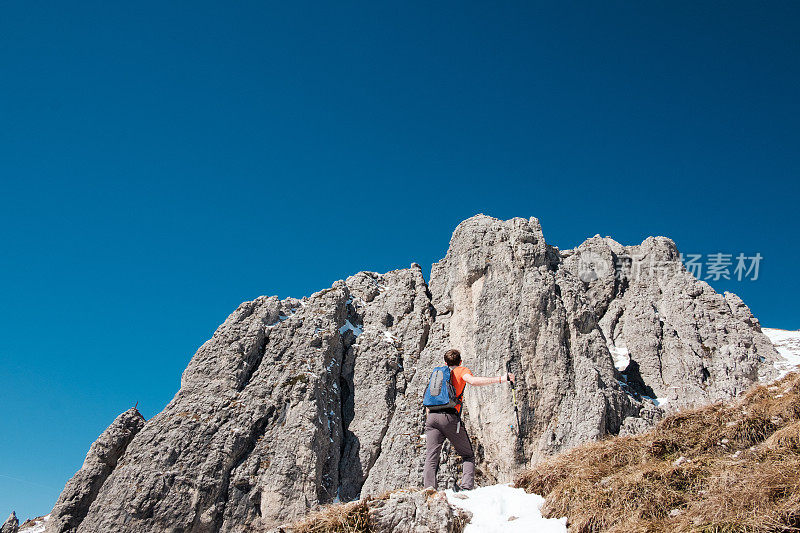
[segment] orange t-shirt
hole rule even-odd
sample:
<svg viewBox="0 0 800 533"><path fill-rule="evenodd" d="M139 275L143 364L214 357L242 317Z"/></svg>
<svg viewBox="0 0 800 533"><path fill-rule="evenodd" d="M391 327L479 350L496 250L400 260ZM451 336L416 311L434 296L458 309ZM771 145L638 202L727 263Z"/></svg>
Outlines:
<svg viewBox="0 0 800 533"><path fill-rule="evenodd" d="M461 395L465 389L466 383L462 377L467 374L472 375L472 373L467 367L461 366L451 369L452 379L455 390L457 396ZM460 414L461 408L461 403L458 403L455 408ZM462 401L463 403L463 396Z"/></svg>

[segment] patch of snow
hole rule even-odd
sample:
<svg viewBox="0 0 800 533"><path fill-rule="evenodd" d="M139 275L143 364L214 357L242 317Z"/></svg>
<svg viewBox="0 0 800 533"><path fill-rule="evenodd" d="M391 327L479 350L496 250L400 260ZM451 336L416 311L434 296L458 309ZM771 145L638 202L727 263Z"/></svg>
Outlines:
<svg viewBox="0 0 800 533"><path fill-rule="evenodd" d="M356 337L363 333L363 329L361 327L355 326L348 320L346 320L345 324L341 327L339 329L340 334L344 334L348 330L352 330Z"/></svg>
<svg viewBox="0 0 800 533"><path fill-rule="evenodd" d="M685 456L681 456L671 464L673 464L673 466L680 466L686 463L692 462L691 459L686 458Z"/></svg>
<svg viewBox="0 0 800 533"><path fill-rule="evenodd" d="M762 332L769 338L783 360L775 362L775 367L780 373L781 378L790 372L798 370L800 363L800 330L793 331L768 328L762 328Z"/></svg>
<svg viewBox="0 0 800 533"><path fill-rule="evenodd" d="M46 523L50 518L50 514L33 520L33 522L27 526L18 530L22 533L44 533Z"/></svg>
<svg viewBox="0 0 800 533"><path fill-rule="evenodd" d="M619 371L622 372L627 369L631 361L629 351L620 338L617 343L612 339L607 339L607 347L612 357L615 368Z"/></svg>
<svg viewBox="0 0 800 533"><path fill-rule="evenodd" d="M297 311L296 307L289 309L289 314L284 314L284 311L280 311L278 316L278 320L271 324L266 326L268 328L272 328L278 325L291 317ZM301 301L301 305L303 305L302 303Z"/></svg>
<svg viewBox="0 0 800 533"><path fill-rule="evenodd" d="M614 366L621 372L627 369L630 363L630 359L629 352L626 347L612 344L609 344L608 347L611 354L614 362Z"/></svg>
<svg viewBox="0 0 800 533"><path fill-rule="evenodd" d="M521 488L514 488L509 484L500 484L478 488L470 491L455 493L451 490L445 491L449 503L473 513L472 521L465 528L464 533L510 533L514 532L567 533L566 518L546 519L542 517L540 509L545 500L542 496L527 493ZM461 500L462 495L467 497Z"/></svg>

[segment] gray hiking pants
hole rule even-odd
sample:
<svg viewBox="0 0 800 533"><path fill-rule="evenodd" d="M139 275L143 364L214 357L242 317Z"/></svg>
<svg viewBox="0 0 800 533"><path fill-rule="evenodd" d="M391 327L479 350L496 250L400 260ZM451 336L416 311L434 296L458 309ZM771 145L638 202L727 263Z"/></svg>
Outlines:
<svg viewBox="0 0 800 533"><path fill-rule="evenodd" d="M440 460L440 453L445 437L449 440L454 449L463 458L463 476L461 484L462 489L474 489L474 473L475 467L473 449L465 428L458 415L450 413L432 412L427 415L425 428L426 444L426 455L423 473L423 487L437 488L436 476Z"/></svg>

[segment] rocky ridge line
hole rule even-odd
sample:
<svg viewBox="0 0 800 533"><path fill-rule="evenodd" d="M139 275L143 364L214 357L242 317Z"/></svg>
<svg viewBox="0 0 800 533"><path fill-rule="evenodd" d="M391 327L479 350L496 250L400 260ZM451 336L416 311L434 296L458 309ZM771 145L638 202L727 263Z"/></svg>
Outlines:
<svg viewBox="0 0 800 533"><path fill-rule="evenodd" d="M421 478L423 414L419 403L430 369L439 364L444 349L458 347L474 374L499 375L509 363L518 376L519 423L511 404L508 386L475 388L466 394L464 418L476 448L480 484L504 480L548 455L606 435L647 430L665 411L646 397L668 399L667 409L734 397L760 377L769 377L777 355L749 310L734 294L719 295L681 267L674 242L660 236L633 247L623 247L611 239L595 237L567 252L546 244L536 218L503 221L480 215L461 222L454 232L446 257L434 265L428 285L418 265L384 274L361 272L303 299L264 297L240 305L193 357L170 404L137 432L91 501L84 518L77 523L57 504L47 531L103 532L108 531L236 532L263 530L305 514L317 505L419 484ZM458 472L455 457L445 445L440 486L450 485ZM74 501L80 492L72 479L58 501ZM652 259L672 265L673 274L663 279L654 269Z"/></svg>

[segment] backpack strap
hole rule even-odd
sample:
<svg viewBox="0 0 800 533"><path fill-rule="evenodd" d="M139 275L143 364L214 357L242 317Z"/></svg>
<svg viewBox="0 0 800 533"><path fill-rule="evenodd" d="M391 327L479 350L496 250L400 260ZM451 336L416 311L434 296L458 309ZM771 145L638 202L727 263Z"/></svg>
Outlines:
<svg viewBox="0 0 800 533"><path fill-rule="evenodd" d="M463 396L466 389L466 382L465 382L463 387L461 393L457 395L456 399L456 403L457 405L461 405L463 408ZM451 382L454 376L453 371L455 369L451 369ZM461 379L463 380L463 376ZM460 417L460 413L459 411L459 415Z"/></svg>

